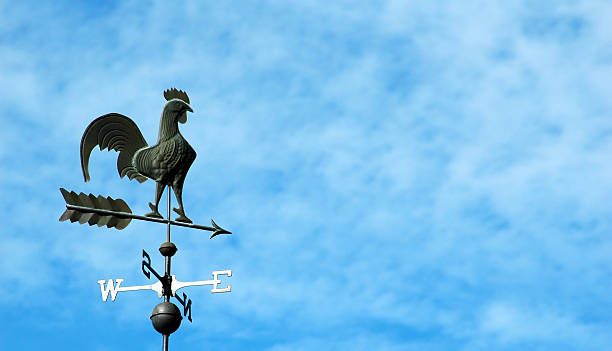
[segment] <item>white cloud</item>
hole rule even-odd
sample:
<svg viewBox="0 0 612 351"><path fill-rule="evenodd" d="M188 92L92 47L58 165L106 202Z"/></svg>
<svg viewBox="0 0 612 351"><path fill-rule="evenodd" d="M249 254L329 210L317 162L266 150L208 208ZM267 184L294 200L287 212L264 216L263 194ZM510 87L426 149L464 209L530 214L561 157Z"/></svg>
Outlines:
<svg viewBox="0 0 612 351"><path fill-rule="evenodd" d="M590 325L578 322L566 315L536 306L528 308L522 308L510 303L498 301L491 304L487 307L483 314L479 330L485 335L490 336L500 341L504 344L542 345L548 342L554 344L577 348L586 347L593 348L597 345L605 348L605 333L601 326L594 324ZM588 347L586 341L588 339L590 344Z"/></svg>
<svg viewBox="0 0 612 351"><path fill-rule="evenodd" d="M220 332L248 342L263 339L258 349L405 349L478 348L480 336L490 348L531 339L545 345L569 344L592 350L610 340L599 329L580 320L594 304L607 302L606 290L598 286L606 279L610 259L607 155L610 148L606 51L606 6L568 5L533 8L517 2L500 6L477 1L452 5L389 2L384 7L317 3L240 5L187 3L182 5L123 3L83 23L87 8L73 16L62 16L20 32L8 21L3 28L22 40L0 42L4 59L0 73L6 80L0 106L16 115L0 133L5 143L0 148L4 220L16 233L2 236L14 249L6 260L16 263L7 272L21 293L35 286L36 278L65 272L73 278L71 298L87 309L96 311L98 318L137 323L139 312L156 301L133 297L123 313L110 317L99 304L96 280L121 275L140 285L139 250L155 251L164 235L147 235L152 226L134 223L122 233L55 222L63 206L57 187L125 198L135 211L143 212L153 195L153 182L138 185L117 178L113 154L94 151L91 164L92 182L84 185L79 169L78 138L89 121L102 113L118 111L134 118L148 141L154 143L164 89L174 85L188 91L196 112L181 130L199 153L185 185L187 213L203 225L211 217L235 234L208 241L203 234L176 230L175 240L180 249L174 268L181 279L208 279L212 269L233 268L232 294L221 297L190 289L197 322L183 333L196 341ZM583 19L585 27L567 41L567 27L537 27L547 35L532 35L524 26L546 16ZM62 4L29 13L33 19L62 12ZM9 201L40 196L31 205L14 208ZM495 302L496 291L505 291L513 303ZM283 327L288 337L279 341L270 331ZM563 310L541 307L545 301L569 307ZM203 322L209 314L222 320L212 326ZM12 17L26 18L27 11L18 7ZM40 222L30 223L29 213L41 213ZM607 324L608 316L601 312L595 316ZM556 333L566 333L567 339L553 340ZM41 266L32 263L44 255Z"/></svg>

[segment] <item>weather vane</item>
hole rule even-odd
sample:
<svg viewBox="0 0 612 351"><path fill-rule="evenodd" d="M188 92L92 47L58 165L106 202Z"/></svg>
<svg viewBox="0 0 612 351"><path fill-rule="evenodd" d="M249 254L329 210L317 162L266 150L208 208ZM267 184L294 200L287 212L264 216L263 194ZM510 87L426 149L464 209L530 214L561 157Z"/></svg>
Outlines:
<svg viewBox="0 0 612 351"><path fill-rule="evenodd" d="M90 180L88 167L90 154L95 146L119 152L117 163L117 169L121 178L127 175L130 180L136 179L140 184L150 178L156 182L154 203L148 203L151 211L143 216L134 214L124 200L108 197L80 194L60 188L66 203L66 209L59 220L84 223L122 230L134 219L167 224L167 239L158 250L165 258L165 272L163 276L152 268L150 255L143 249L142 271L149 280L152 273L158 280L155 284L136 286L121 286L124 279L98 280L103 301L107 302L109 294L114 302L119 292L142 290L152 290L165 299L154 308L150 318L155 329L163 335L163 350L167 351L169 335L178 329L183 318L178 307L169 301L172 296L183 306L183 314L191 322L191 308L192 302L184 292L181 296L177 295L178 290L188 286L212 285L211 293L231 292L231 286L221 287L220 275L232 276L232 270L212 271L213 280L185 282L178 281L175 275L171 275L171 258L178 250L170 240L170 228L174 225L209 231L211 239L219 234L232 234L219 226L211 219L212 226L194 224L186 215L182 200L183 184L188 171L196 157L196 152L179 132L178 123L186 123L188 111L193 113L188 96L184 91L173 88L163 92L167 102L162 110L157 143L152 146L148 145L139 129L132 119L117 113L110 113L99 117L89 124L82 137L80 148L81 165L85 182ZM163 218L157 209L165 188L168 189L167 218ZM179 216L171 220L171 188L179 206L173 209Z"/></svg>

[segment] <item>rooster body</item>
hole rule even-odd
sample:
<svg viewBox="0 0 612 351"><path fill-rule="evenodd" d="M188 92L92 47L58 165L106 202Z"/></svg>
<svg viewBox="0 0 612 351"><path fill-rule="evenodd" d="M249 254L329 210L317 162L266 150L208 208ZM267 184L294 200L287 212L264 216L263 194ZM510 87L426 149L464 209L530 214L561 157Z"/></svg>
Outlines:
<svg viewBox="0 0 612 351"><path fill-rule="evenodd" d="M163 110L161 116L157 143L149 147L137 126L129 117L116 113L106 114L94 120L86 129L81 140L81 162L84 178L86 182L90 180L88 168L89 157L92 150L97 145L102 149L114 150L119 152L117 163L117 167L120 177L128 176L130 180L135 179L142 183L149 178L156 182L155 203L148 203L152 211L146 216L162 218L158 210L158 205L166 185L172 188L179 206L173 210L180 215L175 220L191 223L190 219L185 216L182 200L182 188L187 173L196 156L196 152L183 137L178 128L178 122L186 122L186 111L194 112L189 105L189 100L185 92L172 89L163 93L168 101Z"/></svg>

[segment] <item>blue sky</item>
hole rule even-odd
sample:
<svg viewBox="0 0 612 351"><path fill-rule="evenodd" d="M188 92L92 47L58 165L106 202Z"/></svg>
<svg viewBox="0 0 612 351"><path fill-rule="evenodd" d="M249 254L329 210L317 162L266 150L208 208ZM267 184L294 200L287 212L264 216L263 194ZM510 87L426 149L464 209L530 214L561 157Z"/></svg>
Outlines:
<svg viewBox="0 0 612 351"><path fill-rule="evenodd" d="M208 239L206 233L176 228L172 239L179 249L172 270L181 281L211 279L211 270L233 269L232 293L211 295L207 288L184 288L193 302L193 324L185 322L171 338L171 350L606 350L612 343L612 238L612 171L609 160L612 149L612 4L602 1L408 2L213 1L72 3L60 1L46 3L1 1L0 42L0 165L1 273L0 308L4 311L0 348L19 350L59 349L72 350L161 349L161 338L147 319L158 300L153 292L121 293L115 302L101 302L98 279L125 278L124 285L148 284L140 269L142 248L151 253L154 267L163 267L157 248L165 239L162 225L133 222L123 231L57 222L64 205L59 188L125 199L136 213L146 213L154 191L154 182L139 184L116 176L116 154L94 150L90 164L91 182L83 183L78 150L81 134L94 118L111 111L132 117L149 143L155 142L164 89L175 86L188 92L194 112L180 130L199 154L184 184L186 214L202 225L212 219L235 234Z"/></svg>

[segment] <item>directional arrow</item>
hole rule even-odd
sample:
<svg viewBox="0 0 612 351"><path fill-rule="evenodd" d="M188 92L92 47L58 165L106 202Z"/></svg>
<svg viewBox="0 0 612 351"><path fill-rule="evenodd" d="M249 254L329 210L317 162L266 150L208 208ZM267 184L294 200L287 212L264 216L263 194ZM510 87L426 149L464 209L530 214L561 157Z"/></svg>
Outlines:
<svg viewBox="0 0 612 351"><path fill-rule="evenodd" d="M96 197L92 194L87 195L83 193L77 194L73 191L69 192L63 188L59 188L66 202L66 209L58 221L70 220L72 222L78 221L82 224L87 223L91 225L97 224L99 226L115 227L120 230L126 228L132 219L135 219L167 224L208 231L212 232L210 239L221 234L232 234L230 232L217 225L213 219L210 220L213 227L189 223L173 221L168 219L149 217L133 214L125 201L121 199L113 199L109 197L105 198L100 195Z"/></svg>
<svg viewBox="0 0 612 351"><path fill-rule="evenodd" d="M218 279L218 275L226 275L231 278L233 272L230 270L225 270L223 271L212 271L213 279L211 280L200 281L184 282L178 281L175 277L175 275L172 276L171 289L173 296L176 296L176 291L184 287L191 286L213 285L213 288L211 289L211 293L216 293L231 292L231 284L224 288L218 288L218 284L222 281Z"/></svg>
<svg viewBox="0 0 612 351"><path fill-rule="evenodd" d="M123 291L152 290L156 292L159 298L165 296L167 303L171 297L175 297L183 307L183 315L192 323L192 300L188 298L186 294L182 292L182 297L176 292L184 287L193 286L212 285L211 293L218 293L231 292L232 287L229 284L223 288L218 287L221 282L218 275L225 275L228 277L232 277L232 270L212 271L213 279L200 281L182 282L176 279L176 275L169 275L168 271L162 277L151 265L151 259L149 254L144 249L142 252L142 272L149 280L152 273L158 280L155 284L135 286L121 287L121 283L125 280L120 278L116 279L102 280L97 281L99 282L102 300L106 302L110 293L111 301L115 301L118 293Z"/></svg>
<svg viewBox="0 0 612 351"><path fill-rule="evenodd" d="M107 302L109 292L111 296L111 301L115 301L118 292L125 291L148 290L152 290L157 292L159 298L163 297L162 296L162 285L161 280L154 284L137 286L121 287L120 286L124 279L118 277L113 283L113 279L105 280L99 280L98 283L100 287L103 302ZM104 286L106 281L106 287Z"/></svg>
<svg viewBox="0 0 612 351"><path fill-rule="evenodd" d="M175 297L183 307L184 308L183 315L188 317L188 321L192 322L191 307L192 303L191 298L190 300L184 292L182 299L180 296L176 295Z"/></svg>

